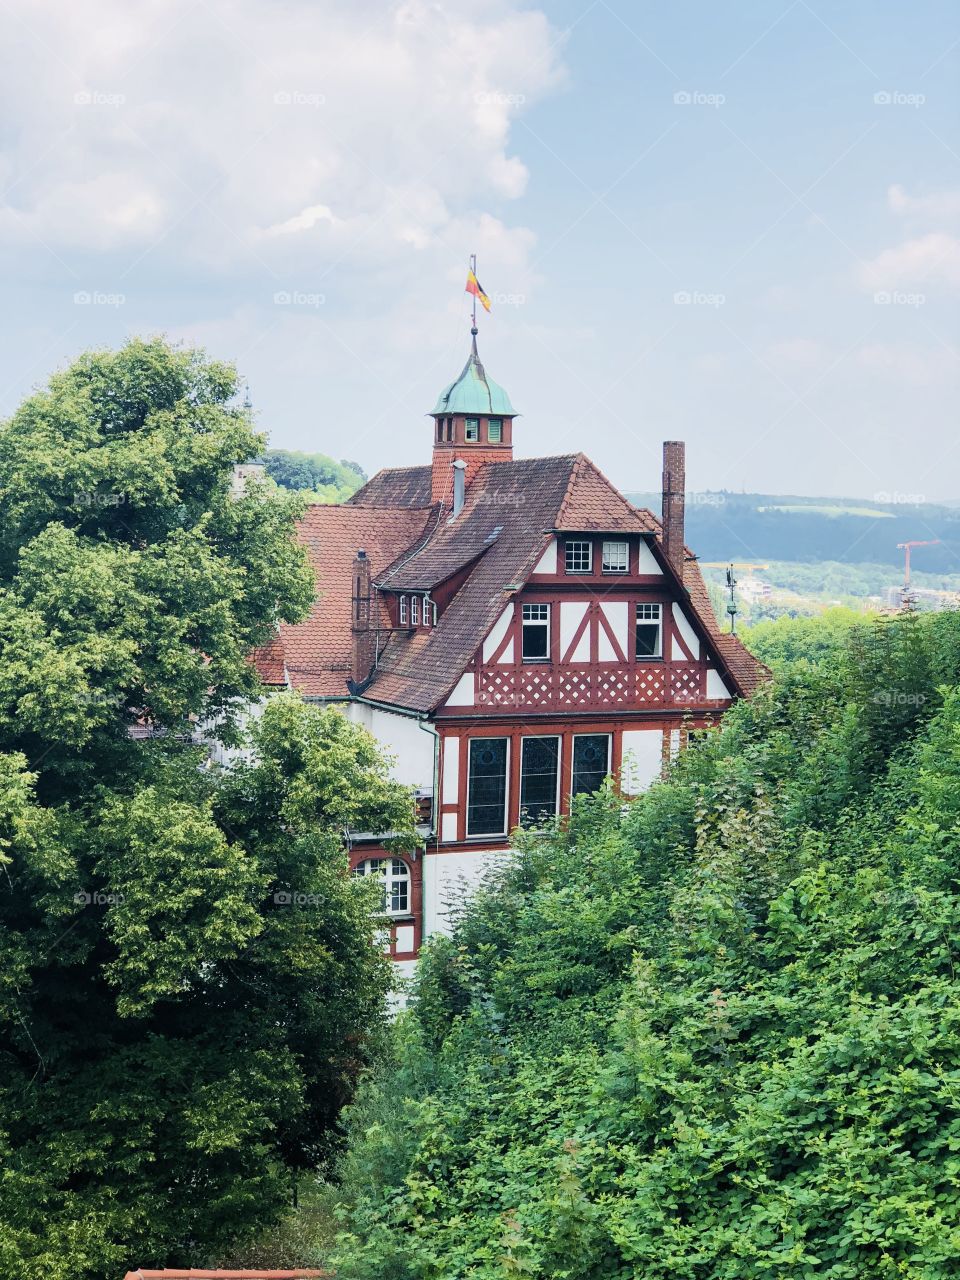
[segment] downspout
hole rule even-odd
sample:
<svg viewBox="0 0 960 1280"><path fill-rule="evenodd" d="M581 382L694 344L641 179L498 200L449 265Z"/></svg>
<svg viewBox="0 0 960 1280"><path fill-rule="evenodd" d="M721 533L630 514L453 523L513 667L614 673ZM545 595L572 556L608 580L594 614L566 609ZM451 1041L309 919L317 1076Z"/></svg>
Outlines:
<svg viewBox="0 0 960 1280"><path fill-rule="evenodd" d="M350 700L369 706L375 709L380 709L416 720L418 728L430 735L434 739L433 792L429 838L436 839L438 826L437 817L439 798L438 794L439 780L439 734L428 719L426 714L408 711L391 704L384 703L355 694Z"/></svg>

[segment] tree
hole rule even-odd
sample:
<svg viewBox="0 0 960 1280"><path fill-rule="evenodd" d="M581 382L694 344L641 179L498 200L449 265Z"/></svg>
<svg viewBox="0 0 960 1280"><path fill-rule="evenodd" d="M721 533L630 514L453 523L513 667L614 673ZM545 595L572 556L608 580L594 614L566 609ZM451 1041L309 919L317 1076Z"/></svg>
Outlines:
<svg viewBox="0 0 960 1280"><path fill-rule="evenodd" d="M279 449L269 449L264 456L265 467L268 475L281 487L292 491L308 493L323 502L341 502L350 496L367 478L358 464L344 460L340 464L324 454L310 454Z"/></svg>
<svg viewBox="0 0 960 1280"><path fill-rule="evenodd" d="M0 430L0 1091L0 1274L39 1280L106 1280L131 1265L187 1265L272 1221L286 1201L295 1170L323 1162L335 1145L337 1115L376 1042L389 975L372 941L369 887L349 877L342 839L346 827L396 830L400 845L413 841L413 810L407 791L391 782L372 738L339 716L282 696L266 703L247 654L283 620L296 621L310 604L313 583L291 531L298 501L263 487L230 497L231 468L263 447L237 397L233 370L159 341L134 342L115 353L88 353L25 403ZM228 744L244 741L244 720L260 704L246 737L253 754L231 769L213 768L196 732Z"/></svg>

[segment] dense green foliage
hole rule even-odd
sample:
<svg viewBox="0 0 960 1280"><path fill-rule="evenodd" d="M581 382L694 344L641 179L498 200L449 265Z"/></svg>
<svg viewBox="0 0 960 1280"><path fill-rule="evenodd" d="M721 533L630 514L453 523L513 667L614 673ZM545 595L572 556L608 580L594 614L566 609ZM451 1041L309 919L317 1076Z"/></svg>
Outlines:
<svg viewBox="0 0 960 1280"><path fill-rule="evenodd" d="M282 488L300 493L309 500L326 503L343 502L365 482L366 476L357 463L346 461L337 462L326 455L317 453L312 454L278 449L269 449L263 455L266 472Z"/></svg>
<svg viewBox="0 0 960 1280"><path fill-rule="evenodd" d="M571 1280L871 1280L879 1277L943 1280L956 1274L960 1230L960 614L900 618L859 631L838 627L825 648L785 623L776 680L682 756L670 779L624 809L613 793L582 800L569 824L545 836L524 834L513 862L475 897L450 940L434 939L420 968L415 1009L400 1022L392 1065L375 1075L350 1113L352 1141L342 1168L342 1234L330 1256L341 1280L444 1280L525 1276Z"/></svg>
<svg viewBox="0 0 960 1280"><path fill-rule="evenodd" d="M294 1173L328 1159L338 1112L370 1052L382 1015L387 966L371 945L368 893L348 876L341 835L345 826L391 828L412 839L412 806L404 789L390 783L372 739L342 718L278 697L265 709L252 734L257 763L213 768L194 731L227 745L239 737L242 708L262 692L246 654L283 620L297 621L310 602L313 582L291 534L298 501L264 485L230 497L231 468L263 447L237 397L234 371L160 342L132 342L119 352L87 354L0 426L0 1188L0 1276L28 1280L113 1280L134 1265L186 1264L273 1220L288 1201Z"/></svg>

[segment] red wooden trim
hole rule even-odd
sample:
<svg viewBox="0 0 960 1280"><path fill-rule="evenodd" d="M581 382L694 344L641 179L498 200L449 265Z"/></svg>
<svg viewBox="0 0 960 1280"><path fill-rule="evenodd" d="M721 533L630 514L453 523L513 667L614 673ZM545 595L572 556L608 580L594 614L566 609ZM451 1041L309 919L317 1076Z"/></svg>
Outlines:
<svg viewBox="0 0 960 1280"><path fill-rule="evenodd" d="M465 734L461 734L458 761L458 768L459 778L457 811L458 809L457 839L461 841L466 838L466 815L468 775L469 737Z"/></svg>
<svg viewBox="0 0 960 1280"><path fill-rule="evenodd" d="M507 835L519 825L521 759L523 728L515 729L510 739L510 746L508 778L507 815Z"/></svg>
<svg viewBox="0 0 960 1280"><path fill-rule="evenodd" d="M519 602L515 600L504 609L512 607L513 615L509 622L504 636L499 646L483 665L487 666L499 663L511 640L517 641L520 636L519 619L521 615ZM514 661L518 661L518 655L515 647L514 654Z"/></svg>
<svg viewBox="0 0 960 1280"><path fill-rule="evenodd" d="M590 624L592 611L594 607L593 603L588 601L582 617L573 636L565 654L560 660L561 665L575 665L571 655L576 651L578 645L584 633ZM581 601L569 601L565 603L581 603Z"/></svg>
<svg viewBox="0 0 960 1280"><path fill-rule="evenodd" d="M671 602L670 611L671 625L673 629L673 635L686 660L691 663L701 661L702 659L695 658L691 649L687 644L674 615L674 611L673 606L675 602ZM701 641L701 654L703 654L704 647ZM671 661L673 650L671 644Z"/></svg>
<svg viewBox="0 0 960 1280"><path fill-rule="evenodd" d="M622 665L628 665L628 660L604 612L602 604L598 604L598 611L599 623L610 642L616 656L615 660ZM628 610L628 636L630 631ZM598 637L598 650L599 648L599 635Z"/></svg>

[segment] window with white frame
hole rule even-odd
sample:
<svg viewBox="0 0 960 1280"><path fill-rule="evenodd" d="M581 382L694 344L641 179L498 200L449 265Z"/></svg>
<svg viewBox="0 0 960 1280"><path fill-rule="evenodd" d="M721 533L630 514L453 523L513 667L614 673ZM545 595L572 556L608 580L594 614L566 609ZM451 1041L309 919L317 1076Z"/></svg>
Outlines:
<svg viewBox="0 0 960 1280"><path fill-rule="evenodd" d="M475 442L479 440L479 418L467 418L465 421L465 440L468 442Z"/></svg>
<svg viewBox="0 0 960 1280"><path fill-rule="evenodd" d="M502 439L502 419L498 418L489 418L487 424L487 439L489 443L500 443Z"/></svg>
<svg viewBox="0 0 960 1280"><path fill-rule="evenodd" d="M379 908L380 913L392 915L405 915L410 913L410 875L408 866L401 858L372 858L360 862L354 869L353 874L358 877L377 876L381 878L382 886L381 902Z"/></svg>
<svg viewBox="0 0 960 1280"><path fill-rule="evenodd" d="M523 737L521 745L520 794L520 822L526 826L537 826L557 814L559 795L558 791L560 740L558 736Z"/></svg>
<svg viewBox="0 0 960 1280"><path fill-rule="evenodd" d="M568 540L565 544L565 567L567 573L590 573L592 569L592 542L585 540Z"/></svg>
<svg viewBox="0 0 960 1280"><path fill-rule="evenodd" d="M602 572L606 574L626 574L629 569L629 544L625 541L612 541L604 540L602 546Z"/></svg>
<svg viewBox="0 0 960 1280"><path fill-rule="evenodd" d="M505 737L479 737L469 741L467 815L466 833L468 837L505 835L507 827L507 816L506 812L508 741Z"/></svg>
<svg viewBox="0 0 960 1280"><path fill-rule="evenodd" d="M420 622L420 598L415 595L410 597L410 602L411 626L418 626Z"/></svg>
<svg viewBox="0 0 960 1280"><path fill-rule="evenodd" d="M399 600L399 625L403 626L407 625L408 619L408 600L406 595L400 595Z"/></svg>
<svg viewBox="0 0 960 1280"><path fill-rule="evenodd" d="M609 771L610 736L605 734L581 734L573 736L572 782L571 791L573 795L594 793L599 790Z"/></svg>
<svg viewBox="0 0 960 1280"><path fill-rule="evenodd" d="M526 662L539 661L549 661L550 653L550 606L546 604L523 604L522 609L522 639L521 652L522 660Z"/></svg>
<svg viewBox="0 0 960 1280"><path fill-rule="evenodd" d="M637 603L636 608L635 639L635 653L638 660L662 657L662 606L658 603Z"/></svg>

